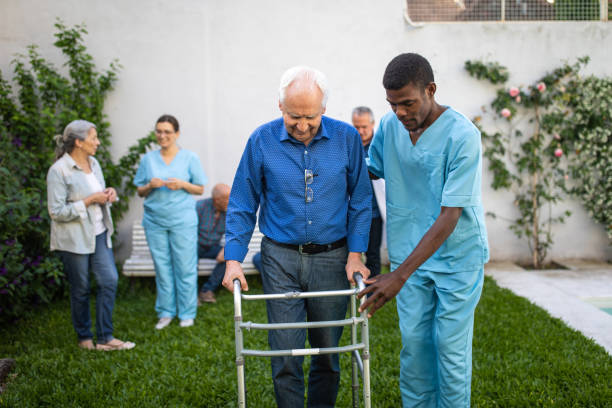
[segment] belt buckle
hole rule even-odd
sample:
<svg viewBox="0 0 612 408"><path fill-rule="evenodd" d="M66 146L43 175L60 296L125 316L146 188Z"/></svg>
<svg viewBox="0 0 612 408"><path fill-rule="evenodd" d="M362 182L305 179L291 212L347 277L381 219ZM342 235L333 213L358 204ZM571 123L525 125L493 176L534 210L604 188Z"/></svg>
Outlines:
<svg viewBox="0 0 612 408"><path fill-rule="evenodd" d="M304 247L311 244L311 242L307 242L309 243L301 244L298 246L298 252L302 255L304 254L303 250L303 246Z"/></svg>

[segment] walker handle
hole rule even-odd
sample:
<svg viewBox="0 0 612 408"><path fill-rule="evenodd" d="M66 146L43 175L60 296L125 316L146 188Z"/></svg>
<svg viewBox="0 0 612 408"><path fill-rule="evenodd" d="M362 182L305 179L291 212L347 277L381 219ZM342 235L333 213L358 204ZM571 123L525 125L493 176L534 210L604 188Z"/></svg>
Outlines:
<svg viewBox="0 0 612 408"><path fill-rule="evenodd" d="M365 289L365 285L363 281L363 277L361 273L359 272L354 272L353 274L353 278L357 285L360 291L364 289Z"/></svg>
<svg viewBox="0 0 612 408"><path fill-rule="evenodd" d="M234 293L236 293L240 294L241 288L241 284L239 279L234 279L233 283L234 287Z"/></svg>

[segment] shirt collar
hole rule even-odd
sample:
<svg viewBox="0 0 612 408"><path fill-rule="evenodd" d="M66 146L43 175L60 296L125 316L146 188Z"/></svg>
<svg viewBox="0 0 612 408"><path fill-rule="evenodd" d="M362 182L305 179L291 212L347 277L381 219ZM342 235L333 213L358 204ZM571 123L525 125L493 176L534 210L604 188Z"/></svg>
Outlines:
<svg viewBox="0 0 612 408"><path fill-rule="evenodd" d="M67 162L69 167L71 168L75 168L81 170L83 170L75 161L71 156L69 153L64 153L63 157L66 162ZM91 157L87 157L90 164L90 168L91 168L93 172L93 161Z"/></svg>

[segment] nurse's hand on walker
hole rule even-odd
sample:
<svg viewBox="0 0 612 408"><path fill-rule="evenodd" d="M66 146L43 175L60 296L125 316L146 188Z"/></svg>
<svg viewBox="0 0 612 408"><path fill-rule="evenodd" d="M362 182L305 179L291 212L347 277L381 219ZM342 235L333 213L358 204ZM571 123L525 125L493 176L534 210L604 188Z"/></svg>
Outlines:
<svg viewBox="0 0 612 408"><path fill-rule="evenodd" d="M226 260L226 269L224 277L222 283L223 286L231 292L235 289L233 283L235 279L239 279L241 286L241 290L248 291L248 285L242 268L240 262L233 260Z"/></svg>
<svg viewBox="0 0 612 408"><path fill-rule="evenodd" d="M372 293L359 308L359 313L369 308L368 313L369 318L381 307L388 301L397 295L405 283L415 270L416 270L436 252L454 230L457 223L462 212L462 208L458 207L446 207L442 206L439 215L434 223L425 234L410 255L391 273L379 275L371 279L363 281L368 286L356 296L360 299L367 294Z"/></svg>
<svg viewBox="0 0 612 408"><path fill-rule="evenodd" d="M364 282L368 286L356 296L360 299L370 293L372 293L359 308L360 313L369 308L368 313L368 318L372 317L374 313L388 301L397 295L403 286L406 280L400 275L402 274L397 270L390 273L378 275L370 279L365 279Z"/></svg>

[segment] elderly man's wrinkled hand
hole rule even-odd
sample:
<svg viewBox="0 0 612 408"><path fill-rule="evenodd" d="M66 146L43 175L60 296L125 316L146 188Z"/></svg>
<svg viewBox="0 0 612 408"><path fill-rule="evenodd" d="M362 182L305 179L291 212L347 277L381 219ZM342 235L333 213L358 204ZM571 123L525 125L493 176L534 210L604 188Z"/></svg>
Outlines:
<svg viewBox="0 0 612 408"><path fill-rule="evenodd" d="M359 299L366 295L370 294L366 300L359 308L360 313L365 310L368 310L368 317L372 317L375 312L387 302L396 296L404 285L405 281L401 275L397 272L393 272L385 274L379 275L373 278L365 280L365 283L369 285L357 295Z"/></svg>
<svg viewBox="0 0 612 408"><path fill-rule="evenodd" d="M345 269L347 275L347 279L353 284L356 284L353 278L353 274L357 272L361 273L364 280L368 278L370 274L370 270L365 266L361 259L361 253L357 252L350 252L348 256L346 264Z"/></svg>
<svg viewBox="0 0 612 408"><path fill-rule="evenodd" d="M234 289L234 280L239 279L241 286L241 290L248 291L248 285L243 271L240 262L233 260L227 260L226 263L226 270L222 284L228 290L233 293Z"/></svg>

